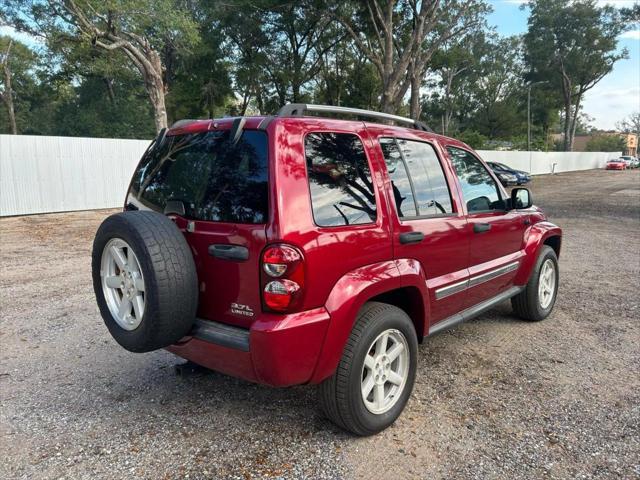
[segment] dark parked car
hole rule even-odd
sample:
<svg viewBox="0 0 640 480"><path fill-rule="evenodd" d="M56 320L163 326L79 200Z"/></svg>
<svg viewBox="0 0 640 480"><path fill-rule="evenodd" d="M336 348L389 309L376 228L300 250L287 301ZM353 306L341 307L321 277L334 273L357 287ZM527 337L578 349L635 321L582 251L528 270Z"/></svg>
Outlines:
<svg viewBox="0 0 640 480"><path fill-rule="evenodd" d="M486 162L494 172L504 186L513 185L522 185L531 181L531 175L527 172L515 170L501 163L493 162Z"/></svg>
<svg viewBox="0 0 640 480"><path fill-rule="evenodd" d="M558 290L561 229L548 221L525 187L506 192L478 155L463 142L435 134L418 121L376 112L327 106L292 104L270 117L244 117L180 122L158 136L136 168L122 211L107 218L97 232L93 249L93 281L100 312L112 336L129 351L146 352L162 348L208 368L267 385L319 384L319 402L326 415L338 425L361 436L375 433L391 425L410 399L418 364L418 343L510 299L516 316L536 322L551 314ZM307 113L355 116L407 124L408 128L368 122L321 118Z"/></svg>

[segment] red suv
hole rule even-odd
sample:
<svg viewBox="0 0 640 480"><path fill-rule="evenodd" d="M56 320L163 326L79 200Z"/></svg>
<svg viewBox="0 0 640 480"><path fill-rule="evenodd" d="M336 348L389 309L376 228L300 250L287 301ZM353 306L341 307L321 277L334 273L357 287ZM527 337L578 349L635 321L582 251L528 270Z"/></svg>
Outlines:
<svg viewBox="0 0 640 480"><path fill-rule="evenodd" d="M319 383L319 398L323 411L334 423L361 436L376 433L394 422L409 399L415 380L418 344L427 337L477 315L510 298L517 316L534 321L546 318L554 306L558 285L558 260L562 232L533 204L528 189L516 187L509 196L493 173L472 149L462 142L432 133L425 125L406 118L362 110L314 105L295 104L284 106L276 116L181 121L159 135L146 151L133 176L122 213L109 216L97 231L93 248L93 283L100 311L111 334L124 348L138 353L164 348L199 365L255 382L276 386ZM361 120L374 119L408 125L404 128ZM350 115L362 121L326 118L331 115Z"/></svg>

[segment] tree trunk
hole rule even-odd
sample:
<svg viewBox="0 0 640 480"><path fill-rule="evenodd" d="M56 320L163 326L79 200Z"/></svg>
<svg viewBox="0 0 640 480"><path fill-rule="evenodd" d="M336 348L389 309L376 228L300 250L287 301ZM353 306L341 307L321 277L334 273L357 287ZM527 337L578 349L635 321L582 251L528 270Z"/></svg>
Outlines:
<svg viewBox="0 0 640 480"><path fill-rule="evenodd" d="M152 69L144 69L142 72L145 80L144 85L146 89L153 108L153 117L156 127L156 133L159 133L163 128L167 128L168 124L167 117L167 110L164 99L165 91L164 81L162 79L162 62L158 53L152 50L147 52L147 56Z"/></svg>
<svg viewBox="0 0 640 480"><path fill-rule="evenodd" d="M395 113L394 103L395 99L391 89L385 86L382 93L380 104L380 108L382 112L387 113Z"/></svg>
<svg viewBox="0 0 640 480"><path fill-rule="evenodd" d="M414 120L419 120L420 115L421 111L420 100L420 92L421 82L418 76L414 70L411 73L410 100L410 117Z"/></svg>
<svg viewBox="0 0 640 480"><path fill-rule="evenodd" d="M570 97L565 99L564 111L565 115L564 124L564 129L563 150L566 152L571 151L571 138L572 112L572 106L571 102Z"/></svg>
<svg viewBox="0 0 640 480"><path fill-rule="evenodd" d="M571 129L570 134L569 151L573 151L573 147L578 120L579 113L582 94L580 91L577 96L573 115Z"/></svg>
<svg viewBox="0 0 640 480"><path fill-rule="evenodd" d="M115 93L113 87L113 80L109 78L105 77L101 78L105 84L107 91L108 97L111 104L114 105L115 103Z"/></svg>
<svg viewBox="0 0 640 480"><path fill-rule="evenodd" d="M167 127L168 123L165 102L164 86L161 77L160 77L154 75L145 82L145 86L151 102L152 103L156 132L160 132L160 130Z"/></svg>
<svg viewBox="0 0 640 480"><path fill-rule="evenodd" d="M2 95L2 99L6 107L9 120L11 134L16 135L18 134L13 99L11 79L12 79L11 70L9 64L9 58L11 46L11 42L10 42L2 63L5 88L4 92Z"/></svg>

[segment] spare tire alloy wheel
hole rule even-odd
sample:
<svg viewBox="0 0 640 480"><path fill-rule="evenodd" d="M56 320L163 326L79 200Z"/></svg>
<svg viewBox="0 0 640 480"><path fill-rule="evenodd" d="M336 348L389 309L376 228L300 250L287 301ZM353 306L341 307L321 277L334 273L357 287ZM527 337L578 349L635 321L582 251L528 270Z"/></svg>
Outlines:
<svg viewBox="0 0 640 480"><path fill-rule="evenodd" d="M128 331L136 330L143 319L145 303L144 294L145 289L144 278L139 261L130 245L120 238L113 238L108 242L103 251L101 265L101 275L104 297L108 307L114 319L120 327Z"/></svg>
<svg viewBox="0 0 640 480"><path fill-rule="evenodd" d="M170 219L160 213L151 211L130 211L112 215L103 222L97 231L93 246L92 265L93 284L99 309L106 326L115 340L126 349L133 352L146 352L166 347L175 343L189 334L194 324L198 300L198 281L193 255L184 235Z"/></svg>

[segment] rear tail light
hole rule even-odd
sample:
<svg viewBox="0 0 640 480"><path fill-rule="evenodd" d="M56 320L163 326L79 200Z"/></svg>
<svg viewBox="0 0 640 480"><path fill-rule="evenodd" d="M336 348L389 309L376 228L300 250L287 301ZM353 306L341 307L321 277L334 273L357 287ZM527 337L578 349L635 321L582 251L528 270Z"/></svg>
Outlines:
<svg viewBox="0 0 640 480"><path fill-rule="evenodd" d="M293 246L282 244L278 244L267 247L262 256L262 273L261 273L263 289L262 295L264 307L268 310L280 312L286 312L294 310L302 296L304 285L304 260L301 252Z"/></svg>

